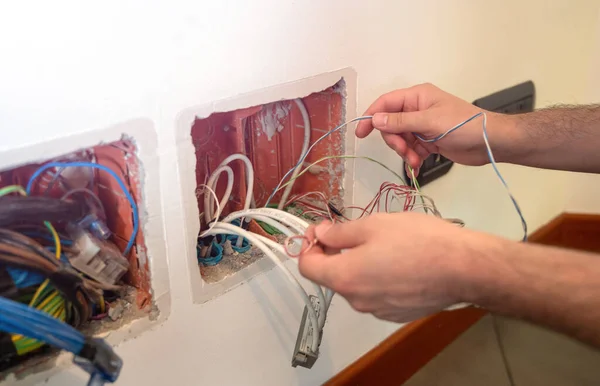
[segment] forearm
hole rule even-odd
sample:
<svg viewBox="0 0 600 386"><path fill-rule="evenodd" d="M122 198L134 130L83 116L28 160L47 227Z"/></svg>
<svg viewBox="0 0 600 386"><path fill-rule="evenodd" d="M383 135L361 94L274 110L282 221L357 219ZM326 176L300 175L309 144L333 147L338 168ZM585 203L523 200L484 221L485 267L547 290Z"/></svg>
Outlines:
<svg viewBox="0 0 600 386"><path fill-rule="evenodd" d="M500 160L507 162L542 168L575 171L600 173L600 105L590 106L560 107L544 109L532 113L510 116L497 116L498 123L494 136L498 137L503 134L512 139L510 143L505 142L500 150Z"/></svg>
<svg viewBox="0 0 600 386"><path fill-rule="evenodd" d="M472 253L473 259L465 270L468 284L462 297L467 301L499 314L520 318L558 330L586 342L600 347L600 257L591 254L496 239L490 236L483 251Z"/></svg>

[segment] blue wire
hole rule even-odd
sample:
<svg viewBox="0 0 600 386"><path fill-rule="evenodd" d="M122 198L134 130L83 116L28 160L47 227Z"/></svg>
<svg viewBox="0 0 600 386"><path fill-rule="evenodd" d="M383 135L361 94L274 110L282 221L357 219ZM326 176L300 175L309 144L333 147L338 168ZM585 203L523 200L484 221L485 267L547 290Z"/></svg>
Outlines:
<svg viewBox="0 0 600 386"><path fill-rule="evenodd" d="M63 323L43 312L14 301L0 297L0 330L13 334L17 334L29 337L77 354L81 351L85 343L85 337L78 331L67 324Z"/></svg>
<svg viewBox="0 0 600 386"><path fill-rule="evenodd" d="M418 134L414 133L415 137L424 142L429 143L437 142L445 137L445 136L462 127L469 122L479 117L483 117L482 128L484 138L488 157L493 168L500 181L504 186L520 218L524 232L523 241L526 241L528 236L528 226L521 209L511 192L507 183L500 172L498 168L490 146L487 131L487 120L485 115L483 112L479 112L466 120L462 122L445 132L431 139L426 139Z"/></svg>
<svg viewBox="0 0 600 386"><path fill-rule="evenodd" d="M134 199L121 178L111 169L103 165L87 162L52 162L42 166L33 174L28 183L26 190L27 194L30 194L34 181L46 170L54 167L58 168L65 167L88 167L98 169L106 172L112 176L116 180L129 202L131 206L133 214L133 231L128 242L123 254L127 255L133 246L137 233L139 230L139 218L138 209Z"/></svg>
<svg viewBox="0 0 600 386"><path fill-rule="evenodd" d="M372 119L372 116L361 116L341 124L335 128L326 133L315 141L307 150L302 156L296 164L285 174L276 187L266 202L265 207L268 206L270 202L273 198L279 189L283 182L298 166L302 164L310 152L317 144L330 135L338 131L347 125L354 122L362 120Z"/></svg>
<svg viewBox="0 0 600 386"><path fill-rule="evenodd" d="M473 116L466 120L453 127L445 132L435 137L430 139L426 139L418 134L414 133L415 137L416 137L420 140L427 143L431 143L436 142L442 139L447 135L451 133L460 128L466 124L480 116L484 115L481 111Z"/></svg>

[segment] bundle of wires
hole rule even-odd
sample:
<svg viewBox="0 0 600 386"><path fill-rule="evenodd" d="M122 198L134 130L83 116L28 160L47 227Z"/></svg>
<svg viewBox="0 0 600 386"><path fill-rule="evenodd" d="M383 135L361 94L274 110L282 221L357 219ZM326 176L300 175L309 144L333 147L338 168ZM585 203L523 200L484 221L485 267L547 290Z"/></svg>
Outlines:
<svg viewBox="0 0 600 386"><path fill-rule="evenodd" d="M124 183L114 171L104 166L89 162L51 162L40 167L31 177L26 189L20 186L13 185L0 188L0 228L0 246L0 269L4 269L8 274L2 284L11 286L17 290L2 294L30 309L40 311L68 328L70 324L77 327L91 318L98 318L106 315L108 308L103 296L104 290L117 291L120 286L101 283L80 274L71 267L64 251L69 252L73 241L58 233L50 221L59 221L63 224L80 220L88 213L89 208L81 203L88 203L87 199L67 200L74 195L83 195L92 199L92 203L105 219L106 214L101 200L90 189L80 188L68 191L59 199L46 196L28 196L36 179L50 168L58 168L53 182L67 167L82 167L98 169L106 172L117 181L131 205L133 213L134 229L124 251L126 255L133 246L139 226L139 221L136 204ZM16 355L21 356L39 349L47 343L54 344L48 340L40 339L35 335L14 333L10 338ZM48 233L41 232L37 224L43 223ZM0 350L3 355L11 351ZM8 343L3 339L2 344Z"/></svg>

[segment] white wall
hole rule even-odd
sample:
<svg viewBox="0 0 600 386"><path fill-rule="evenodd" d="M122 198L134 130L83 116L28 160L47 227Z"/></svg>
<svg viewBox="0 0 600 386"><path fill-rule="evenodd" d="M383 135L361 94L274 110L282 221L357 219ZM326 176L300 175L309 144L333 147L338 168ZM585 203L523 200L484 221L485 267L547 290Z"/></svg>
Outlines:
<svg viewBox="0 0 600 386"><path fill-rule="evenodd" d="M2 125L0 152L84 131L96 130L133 118L150 118L157 127L162 191L172 302L171 316L163 325L117 347L126 362L120 384L312 385L324 381L388 335L397 327L351 311L343 300L336 299L326 331L320 360L311 371L288 366L302 304L287 291L278 272L271 271L205 305L192 305L189 279L192 272L187 263L183 223L184 208L178 175L176 135L174 129L178 114L187 108L228 97L346 67L353 67L358 75L358 110L363 111L375 97L386 91L428 80L469 100L528 79L536 81L539 106L562 101L572 103L586 101L598 16L597 1L544 0L491 2L474 0L454 1L292 1L270 0L242 1L107 1L94 3L58 1L4 2L0 7L0 121ZM472 227L516 238L520 236L519 221L490 169L455 167L447 177L427 188L446 216L462 217ZM562 173L538 171L502 166L533 229L564 209L569 177ZM386 176L373 173L371 165L358 165L357 198L366 200ZM358 153L374 155L401 170L400 161L374 136L358 143ZM49 385L79 385L84 377L78 369L70 369L52 377Z"/></svg>

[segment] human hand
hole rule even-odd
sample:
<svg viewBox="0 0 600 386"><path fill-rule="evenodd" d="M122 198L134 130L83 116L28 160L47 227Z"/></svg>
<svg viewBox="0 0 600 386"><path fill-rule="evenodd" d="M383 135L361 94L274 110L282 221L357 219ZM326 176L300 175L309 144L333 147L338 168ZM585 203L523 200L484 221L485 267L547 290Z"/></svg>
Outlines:
<svg viewBox="0 0 600 386"><path fill-rule="evenodd" d="M368 108L364 115L373 115L373 119L359 122L355 132L358 137L363 138L370 134L374 128L380 131L385 143L395 151L417 172L424 159L431 154L441 154L453 161L468 165L483 165L489 161L482 135L482 118L475 119L437 142L427 143L416 138L415 133L425 138L434 138L483 110L430 84L422 84L409 88L396 90L381 96ZM501 157L502 149L495 151L510 138L509 121L508 116L490 112L486 112L488 123L488 133L496 155ZM496 126L504 126L499 139L493 132Z"/></svg>
<svg viewBox="0 0 600 386"><path fill-rule="evenodd" d="M324 222L307 230L306 236L311 241L319 241L299 257L299 268L302 275L315 282L333 290L346 298L352 307L358 311L371 313L381 319L397 322L407 322L430 314L466 300L465 292L469 281L469 270L475 266L470 261L488 246L485 241L491 236L481 235L455 226L439 218L417 213L401 213L389 214L377 213L366 218L345 223Z"/></svg>

